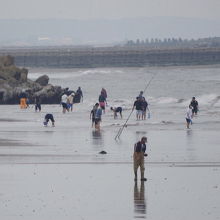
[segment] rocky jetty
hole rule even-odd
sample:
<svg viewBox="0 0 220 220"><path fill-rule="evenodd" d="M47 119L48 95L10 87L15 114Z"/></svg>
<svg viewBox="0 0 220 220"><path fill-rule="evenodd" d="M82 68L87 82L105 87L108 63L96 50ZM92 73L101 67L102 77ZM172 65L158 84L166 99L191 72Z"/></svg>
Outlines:
<svg viewBox="0 0 220 220"><path fill-rule="evenodd" d="M55 104L60 102L60 98L64 90L59 86L54 86L48 83L50 78L46 75L41 76L35 81L28 79L28 70L24 68L19 68L14 65L14 58L11 56L2 56L0 59L0 104L18 104L19 102L20 96L22 92L26 93L30 102L33 103L36 96L40 96L41 100L43 104Z"/></svg>

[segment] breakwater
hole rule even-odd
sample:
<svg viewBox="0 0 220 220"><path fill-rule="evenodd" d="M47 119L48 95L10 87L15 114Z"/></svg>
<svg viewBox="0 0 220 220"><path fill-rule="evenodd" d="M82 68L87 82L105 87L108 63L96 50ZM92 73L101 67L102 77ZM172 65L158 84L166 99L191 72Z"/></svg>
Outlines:
<svg viewBox="0 0 220 220"><path fill-rule="evenodd" d="M161 49L150 49L143 47L117 47L62 47L40 48L34 48L0 49L0 55L10 55L14 57L16 65L22 67L36 67L59 68L80 68L103 67L130 67L176 65L195 65L220 64L220 48L195 48Z"/></svg>

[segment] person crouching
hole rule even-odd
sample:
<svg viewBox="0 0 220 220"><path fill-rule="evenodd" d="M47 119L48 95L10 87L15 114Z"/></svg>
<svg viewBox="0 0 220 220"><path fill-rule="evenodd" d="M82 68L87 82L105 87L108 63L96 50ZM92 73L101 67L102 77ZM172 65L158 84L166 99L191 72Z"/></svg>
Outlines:
<svg viewBox="0 0 220 220"><path fill-rule="evenodd" d="M46 114L44 120L43 125L44 123L45 128L47 126L49 121L53 122L52 123L52 126L55 127L55 122L54 118L52 114Z"/></svg>

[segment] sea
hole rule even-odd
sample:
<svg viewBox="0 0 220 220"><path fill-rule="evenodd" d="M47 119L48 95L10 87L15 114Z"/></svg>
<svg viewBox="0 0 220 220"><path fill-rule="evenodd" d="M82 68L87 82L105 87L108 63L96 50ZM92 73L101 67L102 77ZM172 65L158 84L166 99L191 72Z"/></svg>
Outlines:
<svg viewBox="0 0 220 220"><path fill-rule="evenodd" d="M63 114L61 104L47 105L42 105L42 112L35 112L33 103L26 109L20 109L18 105L0 105L0 201L1 205L0 214L1 219L95 219L134 219L141 218L153 220L171 219L219 219L220 215L220 137L220 65L200 66L173 66L157 67L66 69L29 68L28 77L33 80L44 74L49 76L49 83L76 91L80 85L83 92L83 102L73 105L73 111ZM148 156L145 163L147 183L133 183L132 156L134 144L144 136L148 137L147 150ZM102 88L106 89L108 95L107 100L106 112L102 114L101 131L97 131L91 126L90 113L94 104L98 102L98 98ZM140 91L145 91L144 96L149 105L150 117L145 120L136 121L136 112L132 110L133 104ZM187 130L185 120L186 110L193 96L199 102L199 110L198 115L194 117L192 125ZM55 127L42 125L46 113L53 113L55 120ZM110 107L122 107L123 118L114 118ZM126 121L126 125L119 138L115 137ZM107 154L99 154L103 150Z"/></svg>

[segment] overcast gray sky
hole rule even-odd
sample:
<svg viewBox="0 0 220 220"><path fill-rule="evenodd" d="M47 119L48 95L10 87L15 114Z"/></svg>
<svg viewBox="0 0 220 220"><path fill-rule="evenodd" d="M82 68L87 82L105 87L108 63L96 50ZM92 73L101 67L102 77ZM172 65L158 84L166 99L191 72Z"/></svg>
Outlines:
<svg viewBox="0 0 220 220"><path fill-rule="evenodd" d="M220 19L220 0L6 0L0 0L0 19L42 18L57 18L80 19L103 18L110 19L128 17L138 17L143 16L147 17L160 16L169 16L192 17L214 19Z"/></svg>

